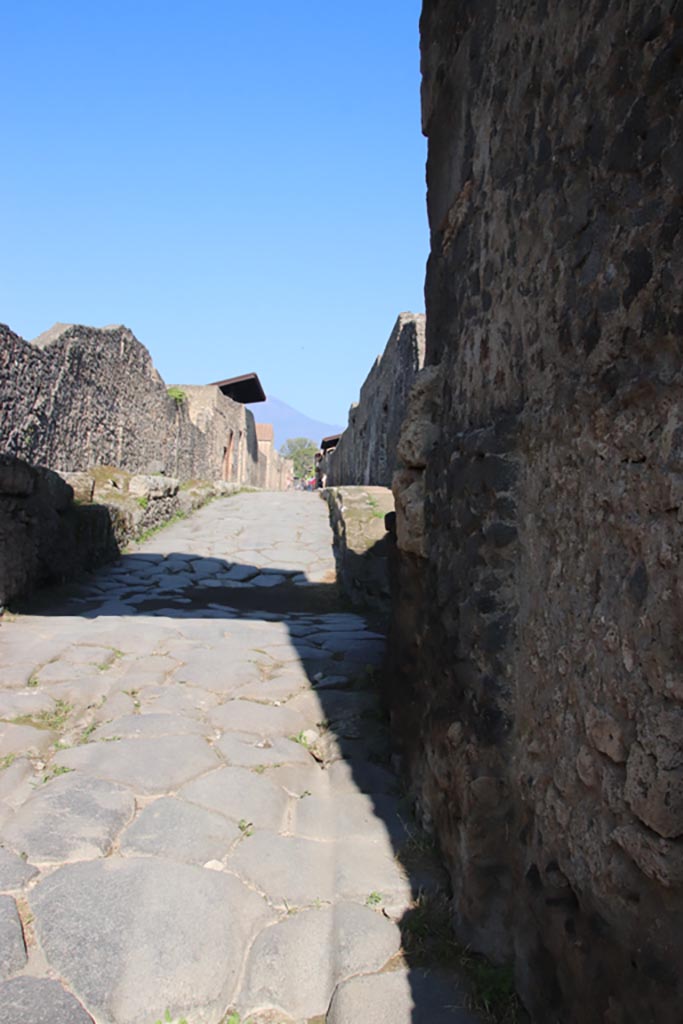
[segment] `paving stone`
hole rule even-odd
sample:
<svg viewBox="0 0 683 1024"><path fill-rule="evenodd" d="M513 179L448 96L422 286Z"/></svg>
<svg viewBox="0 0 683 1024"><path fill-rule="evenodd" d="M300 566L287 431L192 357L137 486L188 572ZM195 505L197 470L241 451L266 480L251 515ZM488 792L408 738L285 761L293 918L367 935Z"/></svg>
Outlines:
<svg viewBox="0 0 683 1024"><path fill-rule="evenodd" d="M256 587L269 588L281 585L286 582L286 576L275 574L268 574L264 571L250 581L251 585Z"/></svg>
<svg viewBox="0 0 683 1024"><path fill-rule="evenodd" d="M386 652L386 644L384 640L361 640L345 651L345 660L354 662L359 665L376 667L381 665L384 659Z"/></svg>
<svg viewBox="0 0 683 1024"><path fill-rule="evenodd" d="M116 685L123 689L138 689L143 686L163 683L179 666L179 662L175 659L166 655L151 653L143 657L137 657L133 660L128 660L121 665Z"/></svg>
<svg viewBox="0 0 683 1024"><path fill-rule="evenodd" d="M230 569L223 559L211 558L196 558L191 561L192 570L197 576L210 575Z"/></svg>
<svg viewBox="0 0 683 1024"><path fill-rule="evenodd" d="M0 984L0 1005L2 1009L2 1024L93 1024L92 1018L83 1008L80 1003L57 982L44 978L21 976Z"/></svg>
<svg viewBox="0 0 683 1024"><path fill-rule="evenodd" d="M32 794L32 784L34 780L34 767L28 759L22 757L15 760L6 768L0 771L0 803L14 809L20 805Z"/></svg>
<svg viewBox="0 0 683 1024"><path fill-rule="evenodd" d="M61 700L78 708L94 707L107 697L113 686L114 679L109 673L104 672L90 678L49 684L49 690L55 700Z"/></svg>
<svg viewBox="0 0 683 1024"><path fill-rule="evenodd" d="M25 753L34 755L38 755L48 750L55 741L56 737L54 732L29 726L10 723L0 721L0 757Z"/></svg>
<svg viewBox="0 0 683 1024"><path fill-rule="evenodd" d="M365 1024L477 1024L477 1019L464 1008L466 997L462 985L455 979L439 972L411 969L353 978L341 984L334 994L325 1024L349 1024L353 1021L361 1021Z"/></svg>
<svg viewBox="0 0 683 1024"><path fill-rule="evenodd" d="M212 692L230 694L246 682L251 681L259 675L257 664L239 656L235 657L226 644L224 649L198 652L192 655L186 664L176 670L175 679L179 682L198 686Z"/></svg>
<svg viewBox="0 0 683 1024"><path fill-rule="evenodd" d="M274 920L264 901L231 875L156 858L109 858L99 861L68 865L39 882L30 897L38 939L50 964L80 996L96 1018L116 1024L148 1024L161 1017L167 1007L174 1017L186 1016L195 1024L215 1024L233 1000L244 954L257 932Z"/></svg>
<svg viewBox="0 0 683 1024"><path fill-rule="evenodd" d="M22 927L14 899L7 895L0 895L0 979L4 980L23 968L27 960Z"/></svg>
<svg viewBox="0 0 683 1024"><path fill-rule="evenodd" d="M65 651L62 657L64 660L74 664L95 666L111 664L115 660L116 654L114 650L106 647L85 644L83 645L72 646Z"/></svg>
<svg viewBox="0 0 683 1024"><path fill-rule="evenodd" d="M255 703L251 701L237 699L229 701L209 713L210 723L220 729L245 733L253 733L263 737L285 736L290 737L299 733L307 725L303 715L286 706L278 707Z"/></svg>
<svg viewBox="0 0 683 1024"><path fill-rule="evenodd" d="M37 874L37 869L26 862L26 860L7 848L0 846L0 891L19 889L28 881Z"/></svg>
<svg viewBox="0 0 683 1024"><path fill-rule="evenodd" d="M279 831L283 823L289 802L287 795L282 788L272 781L267 773L259 774L240 767L223 767L181 787L178 796L206 808L219 812L237 822L244 820L252 822L255 828Z"/></svg>
<svg viewBox="0 0 683 1024"><path fill-rule="evenodd" d="M359 791L372 794L395 794L400 785L399 781L393 773L373 762L362 760L344 760L334 762L327 770L331 785L339 791L347 790L355 792Z"/></svg>
<svg viewBox="0 0 683 1024"><path fill-rule="evenodd" d="M288 671L268 678L249 681L241 686L236 692L239 698L264 702L274 702L283 703L304 690L310 685L305 672Z"/></svg>
<svg viewBox="0 0 683 1024"><path fill-rule="evenodd" d="M148 712L138 714L131 714L118 718L99 727L94 731L91 738L93 741L115 737L122 739L153 738L162 736L185 735L189 734L204 735L211 730L195 719L172 714Z"/></svg>
<svg viewBox="0 0 683 1024"><path fill-rule="evenodd" d="M193 736L162 737L152 739L126 740L94 743L60 752L55 757L55 763L73 769L85 770L89 775L118 782L131 787L135 792L152 794L169 792L191 779L216 766L216 755L203 739Z"/></svg>
<svg viewBox="0 0 683 1024"><path fill-rule="evenodd" d="M165 684L160 686L145 686L138 690L138 698L144 713L155 712L188 715L192 717L201 717L220 702L221 696L195 686Z"/></svg>
<svg viewBox="0 0 683 1024"><path fill-rule="evenodd" d="M215 747L231 765L249 767L283 764L309 764L312 758L306 747L289 739L278 737L259 739L252 735L246 734L226 733L216 742Z"/></svg>
<svg viewBox="0 0 683 1024"><path fill-rule="evenodd" d="M240 830L222 815L172 797L163 797L144 808L136 820L124 831L120 844L121 852L127 854L147 854L188 863L203 865L210 860L223 858L241 834Z"/></svg>
<svg viewBox="0 0 683 1024"><path fill-rule="evenodd" d="M366 625L365 620L359 615L352 613L339 613L320 616L316 619L316 627L318 631L324 631L329 633L335 631L339 631L343 632L358 629L365 629Z"/></svg>
<svg viewBox="0 0 683 1024"><path fill-rule="evenodd" d="M0 719L6 719L10 720L25 715L34 715L39 714L43 711L52 711L54 707L54 699L48 690L33 689L28 691L16 690L0 690Z"/></svg>
<svg viewBox="0 0 683 1024"><path fill-rule="evenodd" d="M224 574L228 578L236 582L242 582L251 579L259 573L259 569L254 565L236 564Z"/></svg>
<svg viewBox="0 0 683 1024"><path fill-rule="evenodd" d="M265 893L276 906L309 906L317 900L353 899L363 902L371 892L378 891L387 894L387 905L407 904L411 898L410 886L392 857L375 844L355 841L345 841L336 843L318 842L293 836L281 836L265 831L256 831L247 842L240 844L227 860L227 868Z"/></svg>
<svg viewBox="0 0 683 1024"><path fill-rule="evenodd" d="M359 643L374 642L384 645L385 641L383 636L360 628L352 631L330 631L314 634L311 638L319 645L332 652L346 652L355 648Z"/></svg>
<svg viewBox="0 0 683 1024"><path fill-rule="evenodd" d="M395 847L406 841L408 834L404 820L406 813L401 817L398 800L387 796L373 796L355 792L340 793L332 790L326 795L313 794L296 802L291 830L294 834L313 839L332 840L357 838L364 841L380 844L389 857L393 855Z"/></svg>
<svg viewBox="0 0 683 1024"><path fill-rule="evenodd" d="M57 777L40 787L19 809L11 822L2 828L0 835L3 841L12 845L15 850L26 853L31 861L41 863L56 863L72 860L84 860L106 855L119 831L134 814L135 804L132 794L121 786L78 774Z"/></svg>
<svg viewBox="0 0 683 1024"><path fill-rule="evenodd" d="M330 780L327 772L312 757L306 765L285 765L269 768L265 776L277 785L282 787L293 796L301 798L303 794L328 796L330 792Z"/></svg>
<svg viewBox="0 0 683 1024"><path fill-rule="evenodd" d="M398 950L402 941L399 928L378 913L362 905L351 903L341 903L334 906L305 911L290 917L266 929L257 938L248 958L245 981L237 1003L243 1019L265 1008L273 1007L299 1018L308 1018L325 1013L336 985L341 981L361 971L379 970ZM347 1018L346 1024L353 1019L364 1021L361 1013L357 1018Z"/></svg>

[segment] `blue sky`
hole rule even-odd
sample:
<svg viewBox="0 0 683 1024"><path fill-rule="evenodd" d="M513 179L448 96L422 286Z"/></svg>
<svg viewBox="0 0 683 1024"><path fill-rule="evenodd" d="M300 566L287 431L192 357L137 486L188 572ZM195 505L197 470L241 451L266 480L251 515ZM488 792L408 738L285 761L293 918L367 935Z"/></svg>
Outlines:
<svg viewBox="0 0 683 1024"><path fill-rule="evenodd" d="M126 323L149 350L166 383L199 383L256 370L267 391L317 419L343 423L376 354L381 351L399 311L423 311L424 271L428 248L424 182L425 142L420 133L418 24L420 0L347 0L342 5L300 0L221 0L59 0L3 4L0 21L3 50L0 290L0 320L30 339L57 321L93 324Z"/></svg>

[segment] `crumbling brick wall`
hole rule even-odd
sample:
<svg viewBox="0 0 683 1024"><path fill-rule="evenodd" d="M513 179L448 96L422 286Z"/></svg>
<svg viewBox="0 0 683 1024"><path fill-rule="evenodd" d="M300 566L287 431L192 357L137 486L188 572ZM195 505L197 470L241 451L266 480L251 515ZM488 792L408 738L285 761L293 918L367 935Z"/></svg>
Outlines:
<svg viewBox="0 0 683 1024"><path fill-rule="evenodd" d="M395 479L399 553L395 574L393 713L424 820L435 832L451 870L457 929L464 940L498 958L515 960L519 988L536 1021L546 1023L671 1024L680 1020L683 907L683 686L681 682L681 521L683 517L683 264L681 250L683 4L552 0L425 0L422 17L423 123L429 142L427 194L432 243L426 285L428 370L408 422L402 469Z"/></svg>

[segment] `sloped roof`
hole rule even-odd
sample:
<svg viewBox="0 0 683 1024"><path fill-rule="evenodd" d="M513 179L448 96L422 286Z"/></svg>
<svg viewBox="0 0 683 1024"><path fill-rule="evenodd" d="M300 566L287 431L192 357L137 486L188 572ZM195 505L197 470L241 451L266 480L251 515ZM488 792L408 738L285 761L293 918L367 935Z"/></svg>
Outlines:
<svg viewBox="0 0 683 1024"><path fill-rule="evenodd" d="M261 402L266 400L266 396L259 379L257 373L250 373L219 381L211 382L211 386L217 386L226 396L239 403L246 404Z"/></svg>

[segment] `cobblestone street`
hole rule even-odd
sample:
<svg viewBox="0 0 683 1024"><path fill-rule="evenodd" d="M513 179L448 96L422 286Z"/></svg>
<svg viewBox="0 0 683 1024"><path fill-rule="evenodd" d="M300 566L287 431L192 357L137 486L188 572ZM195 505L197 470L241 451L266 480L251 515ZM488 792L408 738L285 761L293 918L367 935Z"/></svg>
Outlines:
<svg viewBox="0 0 683 1024"><path fill-rule="evenodd" d="M151 1024L161 1019L200 1024L326 1020L333 1024L469 1021L462 992L452 979L408 965L403 951L406 915L442 881L406 854L420 845L393 774L371 671L382 659L384 640L360 615L339 609L326 507L315 494L248 493L216 502L165 529L112 566L2 622L0 636L0 1016L4 1024Z"/></svg>

